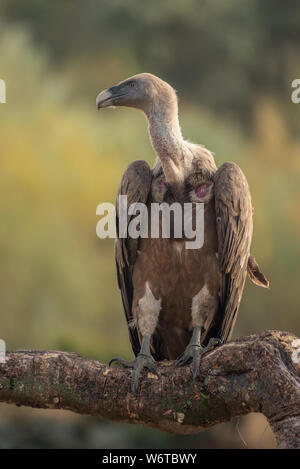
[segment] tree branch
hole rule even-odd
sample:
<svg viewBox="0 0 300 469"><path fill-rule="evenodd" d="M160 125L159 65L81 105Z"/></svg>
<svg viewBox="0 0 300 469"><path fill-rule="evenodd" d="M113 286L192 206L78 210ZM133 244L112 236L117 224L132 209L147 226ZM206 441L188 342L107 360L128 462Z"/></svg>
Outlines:
<svg viewBox="0 0 300 469"><path fill-rule="evenodd" d="M172 362L163 362L158 366L159 378L148 372L143 373L136 398L130 394L130 381L131 371L109 367L96 361L84 358L74 353L53 351L25 351L7 352L6 363L0 365L0 401L20 405L42 408L58 408L118 421L142 424L172 433L185 434L197 433L208 427L251 412L261 412L266 416L275 434L279 448L300 448L300 356L295 336L285 332L268 331L258 335L248 336L219 347L203 356L197 380L193 381L190 366L174 369Z"/></svg>

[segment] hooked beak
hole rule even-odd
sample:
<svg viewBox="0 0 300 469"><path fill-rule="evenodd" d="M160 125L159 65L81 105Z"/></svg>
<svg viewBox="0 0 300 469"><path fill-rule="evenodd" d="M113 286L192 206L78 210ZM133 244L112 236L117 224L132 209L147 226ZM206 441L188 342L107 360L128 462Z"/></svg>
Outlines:
<svg viewBox="0 0 300 469"><path fill-rule="evenodd" d="M96 105L98 109L98 110L103 108L112 106L116 103L113 102L119 97L123 95L122 94L121 95L117 86L114 86L99 93L96 99Z"/></svg>
<svg viewBox="0 0 300 469"><path fill-rule="evenodd" d="M110 106L112 103L111 101L113 96L111 92L107 89L99 93L96 99L96 105L98 109Z"/></svg>

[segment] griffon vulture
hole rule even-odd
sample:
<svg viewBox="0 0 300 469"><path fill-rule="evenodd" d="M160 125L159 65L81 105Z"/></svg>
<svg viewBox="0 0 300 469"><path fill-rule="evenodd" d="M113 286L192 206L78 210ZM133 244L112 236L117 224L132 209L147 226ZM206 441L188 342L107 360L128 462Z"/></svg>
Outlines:
<svg viewBox="0 0 300 469"><path fill-rule="evenodd" d="M227 162L217 169L213 156L205 147L184 140L179 126L177 97L173 88L163 80L149 73L141 73L103 91L97 96L96 103L98 109L114 106L126 106L142 110L149 122L149 135L157 157L153 170L146 162L141 160L133 162L123 174L118 194L127 195L129 203L141 202L150 206L151 202L204 203L204 246L200 249L185 249L185 239L165 238L117 238L115 248L117 274L133 351L136 357L131 363L119 358L111 360L133 369L131 387L132 393L136 391L141 370L145 368L156 371L155 361L176 359L175 366L185 365L191 358L193 362L193 377L197 375L202 354L213 347L230 339L237 316L247 274L255 284L268 288L268 281L260 270L250 251L253 226L251 198L246 178L241 170L235 163ZM117 198L117 219L120 212Z"/></svg>

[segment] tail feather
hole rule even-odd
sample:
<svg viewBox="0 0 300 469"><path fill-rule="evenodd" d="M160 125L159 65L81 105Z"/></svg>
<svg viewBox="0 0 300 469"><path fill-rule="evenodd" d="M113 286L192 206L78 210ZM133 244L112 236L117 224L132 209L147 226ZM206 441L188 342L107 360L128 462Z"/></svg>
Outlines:
<svg viewBox="0 0 300 469"><path fill-rule="evenodd" d="M269 288L269 281L261 271L255 258L253 255L250 255L248 261L247 270L249 277L252 281L255 284L264 288Z"/></svg>

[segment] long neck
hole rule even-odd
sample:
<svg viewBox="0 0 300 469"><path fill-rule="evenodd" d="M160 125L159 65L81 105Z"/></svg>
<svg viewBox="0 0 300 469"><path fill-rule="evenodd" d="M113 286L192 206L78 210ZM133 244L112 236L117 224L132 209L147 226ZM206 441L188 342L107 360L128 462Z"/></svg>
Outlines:
<svg viewBox="0 0 300 469"><path fill-rule="evenodd" d="M182 136L178 118L177 109L174 111L176 112L164 114L153 112L147 114L149 125L149 132L152 144L155 151L160 159L167 182L172 183L181 183L184 178L185 152L186 152L184 140Z"/></svg>

